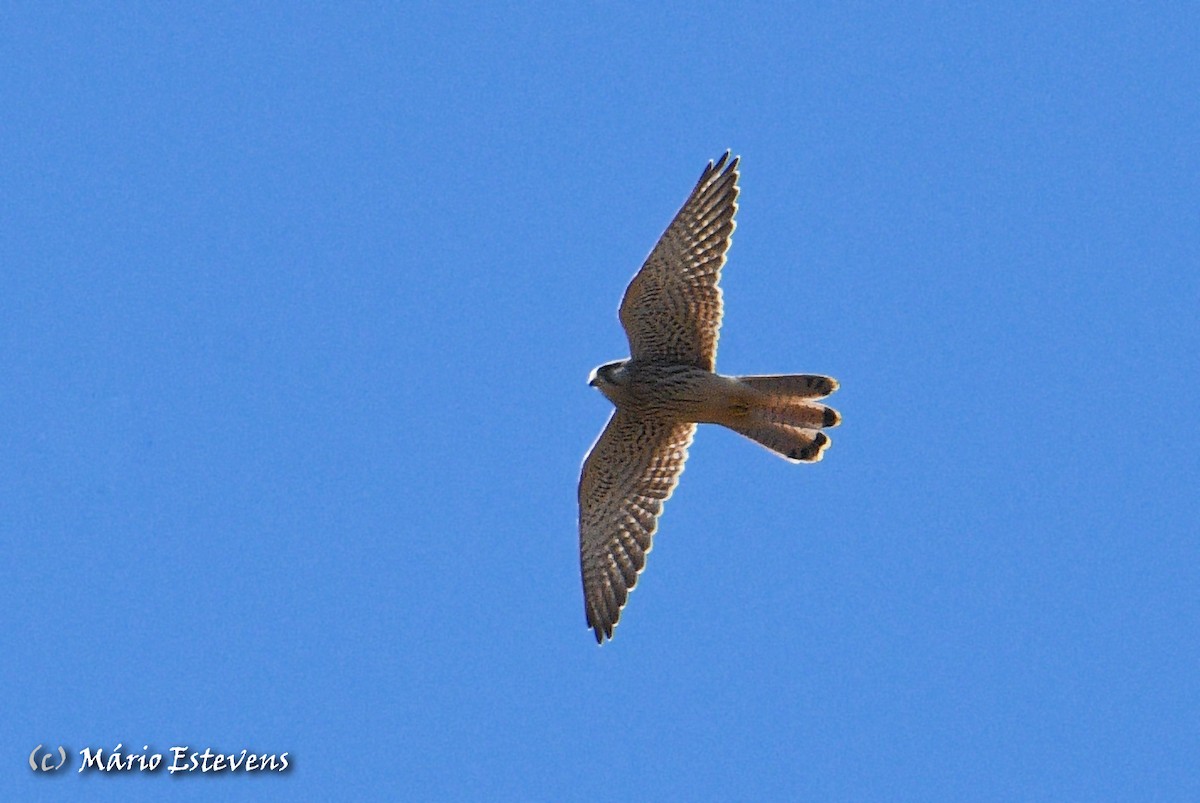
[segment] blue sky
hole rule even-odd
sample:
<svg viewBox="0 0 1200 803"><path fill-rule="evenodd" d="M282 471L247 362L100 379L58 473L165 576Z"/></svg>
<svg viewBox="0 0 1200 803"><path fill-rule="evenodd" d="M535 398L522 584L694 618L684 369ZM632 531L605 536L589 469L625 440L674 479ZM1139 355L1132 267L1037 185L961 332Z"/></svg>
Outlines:
<svg viewBox="0 0 1200 803"><path fill-rule="evenodd" d="M9 559L1 588L4 799L813 799L830 800L1195 799L1200 796L1200 466L1196 401L1200 385L1200 16L1193 10L1078 4L984 7L677 3L498 7L345 5L9 7L0 31L0 533ZM816 372L837 376L842 424L822 464L794 467L731 433L703 427L615 640L599 649L585 627L578 570L575 490L580 462L610 410L586 381L590 368L628 354L615 312L622 290L709 160L729 148L743 157L739 223L724 278L726 313L718 367L729 373ZM263 776L77 775L80 749L117 746L290 754L289 773ZM25 762L38 743L71 750L70 771L36 776Z"/></svg>

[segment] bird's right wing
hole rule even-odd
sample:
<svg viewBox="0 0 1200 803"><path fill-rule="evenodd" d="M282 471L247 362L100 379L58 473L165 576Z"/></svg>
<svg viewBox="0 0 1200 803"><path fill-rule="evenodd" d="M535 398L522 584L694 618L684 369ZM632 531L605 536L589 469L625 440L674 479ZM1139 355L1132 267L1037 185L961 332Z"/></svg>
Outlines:
<svg viewBox="0 0 1200 803"><path fill-rule="evenodd" d="M587 623L594 631L598 644L611 637L622 609L645 564L663 504L677 486L696 425L638 417L619 410L614 413L584 461L579 488L581 566Z"/></svg>
<svg viewBox="0 0 1200 803"><path fill-rule="evenodd" d="M718 337L722 314L722 296L718 284L735 225L738 172L738 159L727 153L714 164L710 161L693 191L626 290L620 309L620 318L630 343L631 355L635 360L680 363L714 371Z"/></svg>

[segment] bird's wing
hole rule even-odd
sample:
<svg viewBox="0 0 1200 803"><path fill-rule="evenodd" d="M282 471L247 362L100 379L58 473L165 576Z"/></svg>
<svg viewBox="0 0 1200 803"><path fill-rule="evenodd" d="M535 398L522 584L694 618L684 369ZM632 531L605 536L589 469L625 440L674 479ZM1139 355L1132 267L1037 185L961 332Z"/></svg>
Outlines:
<svg viewBox="0 0 1200 803"><path fill-rule="evenodd" d="M620 309L620 318L630 343L631 355L635 360L669 361L714 370L723 299L718 284L735 225L738 171L738 158L730 159L727 151L715 164L709 163L690 196L666 230L626 290Z"/></svg>
<svg viewBox="0 0 1200 803"><path fill-rule="evenodd" d="M587 623L594 630L598 644L611 637L622 609L644 565L664 502L672 494L683 468L696 425L639 417L619 410L614 413L584 461L579 487L581 566Z"/></svg>

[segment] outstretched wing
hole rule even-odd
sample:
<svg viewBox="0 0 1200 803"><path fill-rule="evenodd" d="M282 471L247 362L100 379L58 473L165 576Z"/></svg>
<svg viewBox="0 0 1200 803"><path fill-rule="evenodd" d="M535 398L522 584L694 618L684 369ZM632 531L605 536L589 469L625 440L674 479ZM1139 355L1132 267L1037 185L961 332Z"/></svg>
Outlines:
<svg viewBox="0 0 1200 803"><path fill-rule="evenodd" d="M663 504L677 485L695 429L695 424L646 419L617 409L585 459L579 487L581 566L587 623L594 631L598 644L610 637L652 546L652 539Z"/></svg>
<svg viewBox="0 0 1200 803"><path fill-rule="evenodd" d="M690 196L666 230L626 290L620 309L620 318L630 343L631 355L635 360L659 360L692 365L713 371L722 312L722 299L718 283L735 224L738 158L730 159L727 151L714 165L711 161Z"/></svg>

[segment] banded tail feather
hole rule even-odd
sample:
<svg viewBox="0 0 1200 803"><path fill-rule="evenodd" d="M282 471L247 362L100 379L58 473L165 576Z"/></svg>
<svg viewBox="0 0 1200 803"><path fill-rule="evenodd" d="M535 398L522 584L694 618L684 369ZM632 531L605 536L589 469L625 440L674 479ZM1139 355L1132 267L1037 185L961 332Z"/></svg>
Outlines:
<svg viewBox="0 0 1200 803"><path fill-rule="evenodd" d="M838 426L842 422L839 413L830 407L813 400L826 397L838 388L837 380L819 375L737 376L739 382L752 391L743 400L733 405L729 419L721 423L792 462L818 462L830 443L829 437L819 430Z"/></svg>

